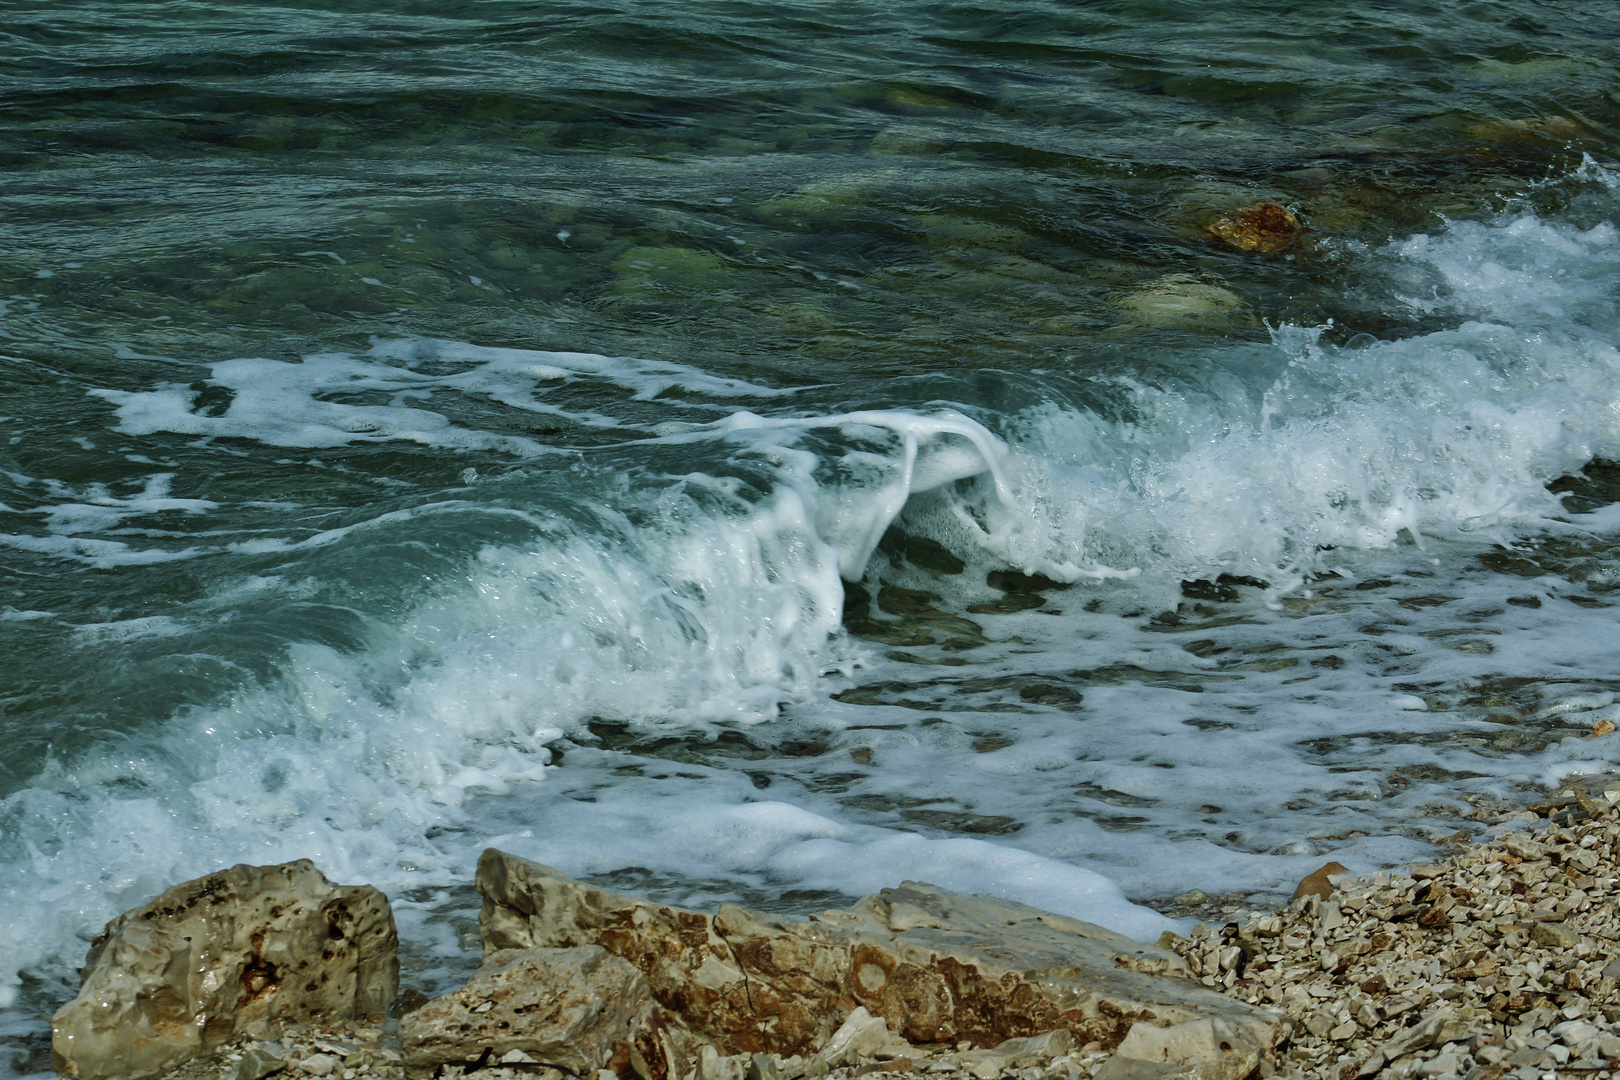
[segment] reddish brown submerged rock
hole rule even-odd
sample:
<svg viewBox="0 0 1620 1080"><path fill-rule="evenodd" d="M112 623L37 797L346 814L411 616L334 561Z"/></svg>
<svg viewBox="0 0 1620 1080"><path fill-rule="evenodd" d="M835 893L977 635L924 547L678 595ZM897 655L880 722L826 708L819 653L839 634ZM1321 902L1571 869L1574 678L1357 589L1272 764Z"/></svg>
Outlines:
<svg viewBox="0 0 1620 1080"><path fill-rule="evenodd" d="M1208 227L1205 235L1239 251L1265 253L1277 251L1297 243L1304 231L1303 226L1294 213L1278 203L1264 202L1236 210L1218 220Z"/></svg>

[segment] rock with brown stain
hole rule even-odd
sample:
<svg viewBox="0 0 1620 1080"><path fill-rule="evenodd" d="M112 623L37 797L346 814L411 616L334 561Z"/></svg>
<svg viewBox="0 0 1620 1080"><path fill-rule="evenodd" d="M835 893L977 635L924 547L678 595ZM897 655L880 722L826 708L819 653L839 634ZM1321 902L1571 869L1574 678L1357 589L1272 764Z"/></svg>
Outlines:
<svg viewBox="0 0 1620 1080"><path fill-rule="evenodd" d="M502 950L491 953L465 987L431 1001L402 1019L399 1034L408 1077L427 1077L441 1065L475 1066L481 1062L553 1067L581 1077L605 1068L646 1080L670 1080L686 1074L690 1037L655 1004L646 978L630 964L596 946L555 949Z"/></svg>
<svg viewBox="0 0 1620 1080"><path fill-rule="evenodd" d="M62 1075L79 1080L127 1080L154 1075L198 1055L207 1054L239 1034L266 1034L275 1026L319 1019L327 1023L386 1013L398 993L397 933L387 897L372 886L334 886L307 860L266 867L242 865L172 887L150 903L115 918L92 943L80 993L52 1017L53 1064Z"/></svg>
<svg viewBox="0 0 1620 1080"><path fill-rule="evenodd" d="M1172 953L1133 941L1107 929L1008 901L959 894L915 881L804 921L777 918L725 904L713 916L640 901L579 882L541 865L491 849L481 857L476 882L485 899L479 922L487 955L498 950L599 945L643 972L658 1003L726 1055L750 1053L808 1054L823 1046L845 1018L862 1006L912 1043L967 1042L980 1049L1062 1028L1080 1045L1116 1046L1139 1019L1166 1025L1213 1017L1258 1047L1271 1048L1289 1030L1286 1019L1204 988L1184 976L1185 964Z"/></svg>
<svg viewBox="0 0 1620 1080"><path fill-rule="evenodd" d="M1297 216L1285 207L1273 202L1264 202L1236 210L1214 222L1205 232L1210 238L1240 251L1266 253L1277 251L1297 243L1304 230Z"/></svg>
<svg viewBox="0 0 1620 1080"><path fill-rule="evenodd" d="M1328 880L1328 876L1349 873L1348 868L1335 861L1331 861L1302 879L1290 899L1295 900L1308 896L1315 896L1325 900L1332 895L1333 888Z"/></svg>

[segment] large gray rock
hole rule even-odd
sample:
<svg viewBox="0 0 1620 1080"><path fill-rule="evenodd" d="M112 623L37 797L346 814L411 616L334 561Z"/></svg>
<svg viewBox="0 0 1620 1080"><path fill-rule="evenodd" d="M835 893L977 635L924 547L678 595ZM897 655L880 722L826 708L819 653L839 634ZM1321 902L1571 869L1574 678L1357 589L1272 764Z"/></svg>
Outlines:
<svg viewBox="0 0 1620 1080"><path fill-rule="evenodd" d="M967 1042L982 1048L1058 1029L1068 1030L1077 1046L1096 1041L1112 1049L1138 1021L1161 1027L1209 1018L1246 1045L1269 1050L1289 1031L1288 1019L1206 989L1187 978L1181 958L1102 928L1012 902L958 894L914 881L805 921L780 919L724 904L714 916L638 901L572 879L545 866L491 849L481 857L476 882L485 899L479 921L486 951L599 945L643 972L656 1001L727 1055L744 1053L811 1054L859 1006L889 1021L897 1033L914 1043Z"/></svg>
<svg viewBox="0 0 1620 1080"><path fill-rule="evenodd" d="M679 1039L654 1001L645 977L628 963L595 946L557 949L500 950L488 955L480 969L463 988L429 1002L401 1019L400 1036L408 1076L429 1076L438 1065L499 1063L552 1066L581 1077L607 1067L622 1074L627 1065L646 1080L667 1080L686 1071L674 1043Z"/></svg>
<svg viewBox="0 0 1620 1080"><path fill-rule="evenodd" d="M387 897L371 886L334 886L307 860L265 867L243 865L175 886L147 904L115 918L93 942L79 995L53 1016L53 1062L60 1073L75 1080L127 1080L154 1075L199 1054L207 1054L239 1033L266 1034L273 1026L319 1019L329 1022L387 1013L398 993L397 934Z"/></svg>

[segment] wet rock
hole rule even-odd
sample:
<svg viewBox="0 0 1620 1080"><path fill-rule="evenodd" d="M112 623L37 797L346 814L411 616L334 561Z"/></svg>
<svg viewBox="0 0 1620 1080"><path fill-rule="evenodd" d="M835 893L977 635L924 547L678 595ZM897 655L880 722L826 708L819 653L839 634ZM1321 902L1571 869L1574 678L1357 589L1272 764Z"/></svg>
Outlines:
<svg viewBox="0 0 1620 1080"><path fill-rule="evenodd" d="M317 1053L303 1059L298 1063L301 1070L310 1075L319 1077L330 1076L340 1063L338 1059L331 1055L323 1053Z"/></svg>
<svg viewBox="0 0 1620 1080"><path fill-rule="evenodd" d="M1121 1056L1172 1064L1184 1064L1196 1061L1214 1060L1228 1054L1253 1049L1246 1036L1223 1023L1206 1018L1169 1026L1161 1026L1148 1022L1137 1022L1115 1051Z"/></svg>
<svg viewBox="0 0 1620 1080"><path fill-rule="evenodd" d="M1599 777L1594 789L1603 792L1578 819L1564 814L1485 843L1463 847L1442 860L1365 877L1332 876L1333 900L1310 896L1277 913L1254 912L1219 929L1203 925L1171 943L1204 982L1245 1000L1284 1008L1297 1022L1286 1056L1264 1054L1269 1069L1309 1080L1353 1080L1354 1076L1499 1078L1514 1072L1593 1074L1620 1056L1620 963L1612 959L1620 924L1620 813L1608 798L1608 779ZM1238 970L1224 965L1234 939L1256 946L1252 963ZM1494 814L1477 820L1527 820Z"/></svg>
<svg viewBox="0 0 1620 1080"><path fill-rule="evenodd" d="M175 886L147 904L115 918L93 942L80 994L52 1017L53 1062L60 1073L76 1080L145 1077L212 1050L241 1033L256 1033L317 1018L332 1022L386 1013L398 991L397 935L387 898L372 886L334 886L307 859L274 866L240 866Z"/></svg>
<svg viewBox="0 0 1620 1080"><path fill-rule="evenodd" d="M751 1057L746 1076L748 1080L783 1080L784 1072L780 1058L775 1055L756 1054Z"/></svg>
<svg viewBox="0 0 1620 1080"><path fill-rule="evenodd" d="M1309 896L1314 896L1324 900L1331 896L1333 891L1332 885L1328 880L1329 876L1348 873L1348 868L1333 860L1302 879L1290 899L1297 900Z"/></svg>
<svg viewBox="0 0 1620 1080"><path fill-rule="evenodd" d="M1533 861L1541 859L1545 854L1545 847L1526 836L1519 834L1509 834L1503 838L1502 846L1505 851L1519 859L1527 861Z"/></svg>
<svg viewBox="0 0 1620 1080"><path fill-rule="evenodd" d="M1117 1055L1109 1059L1093 1075L1093 1080L1244 1080L1258 1069L1261 1055L1251 1051L1245 1054L1231 1055L1218 1059L1174 1064L1154 1062Z"/></svg>
<svg viewBox="0 0 1620 1080"><path fill-rule="evenodd" d="M486 951L600 945L644 973L657 1002L714 1044L720 1054L809 1053L826 1044L836 1026L862 1006L912 1043L963 1042L979 1049L1063 1028L1077 1044L1117 1045L1137 1019L1174 1024L1207 1017L1218 1019L1253 1045L1272 1047L1288 1030L1278 1014L1221 996L1188 980L1134 969L1186 972L1180 958L1099 927L1011 902L963 895L912 882L806 921L783 920L724 904L714 916L639 901L579 882L540 865L491 849L481 857L476 883L486 899L479 919Z"/></svg>
<svg viewBox="0 0 1620 1080"><path fill-rule="evenodd" d="M909 1056L914 1051L909 1043L895 1035L884 1019L874 1016L864 1007L856 1007L815 1057L830 1066L853 1065L864 1059L890 1060Z"/></svg>
<svg viewBox="0 0 1620 1080"><path fill-rule="evenodd" d="M1573 948L1579 941L1578 935L1571 932L1562 922L1544 922L1536 924L1530 931L1530 941L1548 948L1559 949Z"/></svg>
<svg viewBox="0 0 1620 1080"><path fill-rule="evenodd" d="M696 1074L696 1080L745 1080L753 1070L754 1058L762 1055L722 1055L711 1045L703 1044L698 1047Z"/></svg>
<svg viewBox="0 0 1620 1080"><path fill-rule="evenodd" d="M1297 243L1303 232L1303 226L1294 213L1278 203L1264 202L1236 210L1209 226L1206 233L1210 238L1240 251L1266 253L1283 249Z"/></svg>
<svg viewBox="0 0 1620 1080"><path fill-rule="evenodd" d="M684 1038L656 1006L645 977L628 963L595 946L496 951L487 955L481 968L463 988L430 1001L400 1021L400 1040L408 1076L425 1076L440 1065L473 1065L482 1061L547 1065L582 1077L614 1064L630 1064L644 1080L662 1080L684 1074Z"/></svg>
<svg viewBox="0 0 1620 1080"><path fill-rule="evenodd" d="M236 1072L236 1080L261 1080L287 1068L287 1061L262 1047L249 1047L243 1053Z"/></svg>
<svg viewBox="0 0 1620 1080"><path fill-rule="evenodd" d="M1242 1080L1258 1067L1264 1047L1251 1043L1246 1035L1217 1020L1205 1018L1168 1026L1159 1026L1147 1021L1135 1024L1117 1049L1110 1074L1115 1076L1146 1075L1204 1080Z"/></svg>
<svg viewBox="0 0 1620 1080"><path fill-rule="evenodd" d="M945 1061L965 1071L978 1080L993 1080L1023 1068L1044 1066L1055 1058L1069 1054L1073 1048L1073 1040L1068 1031L1060 1029L1034 1036L1007 1040L989 1050L972 1050L951 1055Z"/></svg>

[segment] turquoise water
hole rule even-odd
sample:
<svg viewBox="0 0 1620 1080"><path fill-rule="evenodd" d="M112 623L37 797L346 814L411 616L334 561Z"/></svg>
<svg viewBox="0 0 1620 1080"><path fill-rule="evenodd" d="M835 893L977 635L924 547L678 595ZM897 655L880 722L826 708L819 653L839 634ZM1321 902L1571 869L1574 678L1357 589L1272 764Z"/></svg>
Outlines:
<svg viewBox="0 0 1620 1080"><path fill-rule="evenodd" d="M1025 899L1151 937L1186 889L1265 898L1331 856L1362 867L1418 856L1482 806L1519 801L1620 754L1585 731L1613 709L1620 361L1616 348L1620 15L1608 6L1517 3L1300 5L549 4L0 4L0 878L0 1070L44 1070L45 1016L69 996L89 934L169 883L232 862L312 857L334 878L375 881L400 901L409 983L432 992L468 968L471 861L491 841L579 873L695 903L730 898L797 912L913 876ZM1273 255L1231 250L1205 234L1219 217L1263 200L1291 206L1307 231Z"/></svg>

